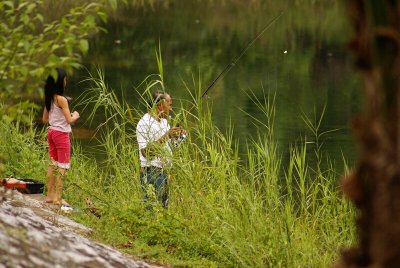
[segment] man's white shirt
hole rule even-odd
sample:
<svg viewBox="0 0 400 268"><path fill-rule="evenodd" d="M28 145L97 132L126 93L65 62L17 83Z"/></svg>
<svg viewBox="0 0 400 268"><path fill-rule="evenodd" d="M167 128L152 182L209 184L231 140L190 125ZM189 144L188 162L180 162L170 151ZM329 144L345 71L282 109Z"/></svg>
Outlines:
<svg viewBox="0 0 400 268"><path fill-rule="evenodd" d="M162 118L158 121L152 117L149 113L146 113L140 120L137 125L136 130L137 139L139 151L139 155L141 167L152 166L163 168L169 162L168 158L157 156L151 159L145 158L141 152L141 149L145 149L149 142L154 142L158 140L165 134L166 134L170 127L166 119ZM171 155L172 151L169 142L165 142L164 146L167 152Z"/></svg>

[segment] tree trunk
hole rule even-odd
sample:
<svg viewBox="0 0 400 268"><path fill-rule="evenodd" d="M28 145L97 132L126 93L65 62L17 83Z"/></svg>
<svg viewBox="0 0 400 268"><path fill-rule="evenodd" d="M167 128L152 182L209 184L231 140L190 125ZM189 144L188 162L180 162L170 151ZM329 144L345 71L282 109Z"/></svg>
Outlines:
<svg viewBox="0 0 400 268"><path fill-rule="evenodd" d="M335 267L400 267L400 146L399 137L400 131L399 110L400 96L399 92L400 70L399 48L400 44L400 5L398 0L346 0L350 13L350 21L354 27L355 35L349 46L355 54L357 68L361 73L364 86L364 111L353 120L352 127L355 134L359 150L358 162L354 170L342 180L342 189L345 195L351 199L359 210L357 224L359 235L358 245L343 252Z"/></svg>

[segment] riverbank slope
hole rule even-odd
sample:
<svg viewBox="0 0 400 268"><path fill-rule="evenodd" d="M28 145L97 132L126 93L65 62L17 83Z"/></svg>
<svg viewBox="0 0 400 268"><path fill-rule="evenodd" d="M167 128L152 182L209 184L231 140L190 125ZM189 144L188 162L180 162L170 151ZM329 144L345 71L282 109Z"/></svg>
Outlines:
<svg viewBox="0 0 400 268"><path fill-rule="evenodd" d="M41 201L39 196L22 194L17 191L0 187L0 242L0 267L105 267L111 267L116 268L121 267L132 267L136 268L143 267L147 268L160 267L149 264L139 260L135 260L112 248L106 245L92 241L85 236L91 232L91 229L72 220L62 214L59 208L52 205L48 205Z"/></svg>

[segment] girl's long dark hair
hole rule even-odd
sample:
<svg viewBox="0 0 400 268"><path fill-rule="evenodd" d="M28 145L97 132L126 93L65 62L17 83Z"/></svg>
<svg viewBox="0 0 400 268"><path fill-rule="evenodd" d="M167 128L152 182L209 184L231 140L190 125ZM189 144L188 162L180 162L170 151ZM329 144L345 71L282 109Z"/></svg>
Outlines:
<svg viewBox="0 0 400 268"><path fill-rule="evenodd" d="M50 111L53 100L55 94L63 96L64 92L64 80L66 76L67 78L67 74L65 70L61 68L57 68L57 82L52 75L49 75L46 80L46 83L44 87L45 97L45 106L48 112Z"/></svg>

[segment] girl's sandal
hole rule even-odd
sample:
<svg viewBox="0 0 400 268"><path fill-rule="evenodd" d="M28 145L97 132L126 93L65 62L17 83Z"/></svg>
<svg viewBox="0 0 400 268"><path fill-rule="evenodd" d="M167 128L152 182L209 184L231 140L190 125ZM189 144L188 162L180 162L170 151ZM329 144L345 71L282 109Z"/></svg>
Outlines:
<svg viewBox="0 0 400 268"><path fill-rule="evenodd" d="M70 206L69 202L68 204L64 199L61 199L61 204L64 206Z"/></svg>

